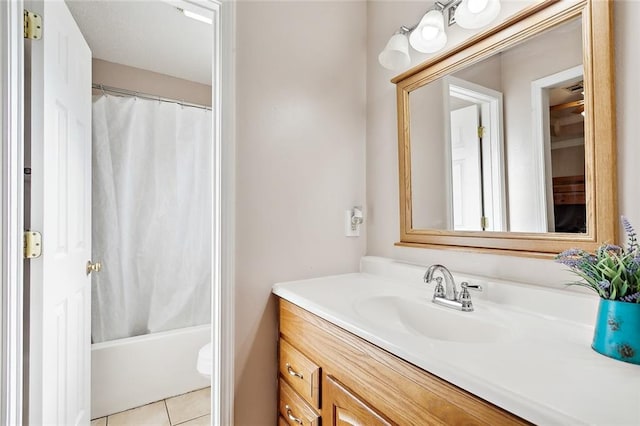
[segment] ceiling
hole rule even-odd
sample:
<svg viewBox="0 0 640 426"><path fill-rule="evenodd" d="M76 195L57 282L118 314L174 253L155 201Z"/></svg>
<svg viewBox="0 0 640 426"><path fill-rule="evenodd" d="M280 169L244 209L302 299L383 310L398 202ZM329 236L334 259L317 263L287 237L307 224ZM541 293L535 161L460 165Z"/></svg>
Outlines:
<svg viewBox="0 0 640 426"><path fill-rule="evenodd" d="M177 9L176 5L192 10L197 6L190 2L151 0L142 1L138 0L65 0L87 42L95 58L169 75L188 80L211 85L211 60L213 29L211 25L186 17Z"/></svg>

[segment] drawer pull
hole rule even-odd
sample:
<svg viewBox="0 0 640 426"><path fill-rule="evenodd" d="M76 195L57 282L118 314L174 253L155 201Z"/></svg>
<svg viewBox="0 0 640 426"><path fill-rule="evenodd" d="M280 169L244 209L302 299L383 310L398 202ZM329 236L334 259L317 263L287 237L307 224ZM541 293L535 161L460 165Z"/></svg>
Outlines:
<svg viewBox="0 0 640 426"><path fill-rule="evenodd" d="M301 425L303 425L303 421L299 418L295 417L292 413L292 411L289 406L288 404L285 405L286 413L289 419Z"/></svg>
<svg viewBox="0 0 640 426"><path fill-rule="evenodd" d="M303 379L303 375L302 374L297 372L294 370L293 369L289 363L286 363L286 367L288 372L291 376L295 376L301 378L299 379Z"/></svg>

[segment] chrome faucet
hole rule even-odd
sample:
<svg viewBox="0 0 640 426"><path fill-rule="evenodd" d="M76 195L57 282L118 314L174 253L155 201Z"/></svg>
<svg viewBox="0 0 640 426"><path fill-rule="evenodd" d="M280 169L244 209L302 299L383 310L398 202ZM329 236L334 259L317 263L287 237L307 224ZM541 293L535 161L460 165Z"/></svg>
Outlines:
<svg viewBox="0 0 640 426"><path fill-rule="evenodd" d="M440 271L443 275L445 284L444 289L444 294L440 297L443 297L448 300L457 300L457 291L455 281L452 275L448 269L444 266L439 264L434 264L429 267L425 273L424 278L424 282L427 283L431 282L433 280L433 276L436 271ZM441 282L437 280L440 287L442 286ZM436 291L442 291L442 287L441 289L436 288Z"/></svg>
<svg viewBox="0 0 640 426"><path fill-rule="evenodd" d="M432 301L437 304L456 309L466 312L470 312L474 310L469 291L470 288L482 291L482 287L478 285L471 285L464 281L461 285L462 290L459 295L456 287L455 280L450 272L445 266L438 264L434 264L429 267L425 273L424 278L424 283L429 283L433 280L435 271L440 271L444 278L444 288L441 277L436 277L436 284Z"/></svg>

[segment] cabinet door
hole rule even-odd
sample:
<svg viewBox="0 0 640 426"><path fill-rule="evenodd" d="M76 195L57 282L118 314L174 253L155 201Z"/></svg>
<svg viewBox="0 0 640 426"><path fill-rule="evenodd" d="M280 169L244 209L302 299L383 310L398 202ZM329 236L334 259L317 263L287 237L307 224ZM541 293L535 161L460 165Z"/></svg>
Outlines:
<svg viewBox="0 0 640 426"><path fill-rule="evenodd" d="M381 415L376 412L364 402L342 385L330 376L325 376L323 386L323 426L382 426L393 425L393 423L387 420Z"/></svg>

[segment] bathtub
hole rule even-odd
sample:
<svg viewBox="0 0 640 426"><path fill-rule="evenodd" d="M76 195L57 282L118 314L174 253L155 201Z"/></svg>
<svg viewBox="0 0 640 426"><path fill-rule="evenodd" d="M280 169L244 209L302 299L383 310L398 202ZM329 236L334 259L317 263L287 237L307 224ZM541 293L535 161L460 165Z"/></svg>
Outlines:
<svg viewBox="0 0 640 426"><path fill-rule="evenodd" d="M197 351L204 345L211 341L211 325L203 325L106 342L93 344L91 358L91 419L97 418L198 389L209 386L210 382L196 371Z"/></svg>

